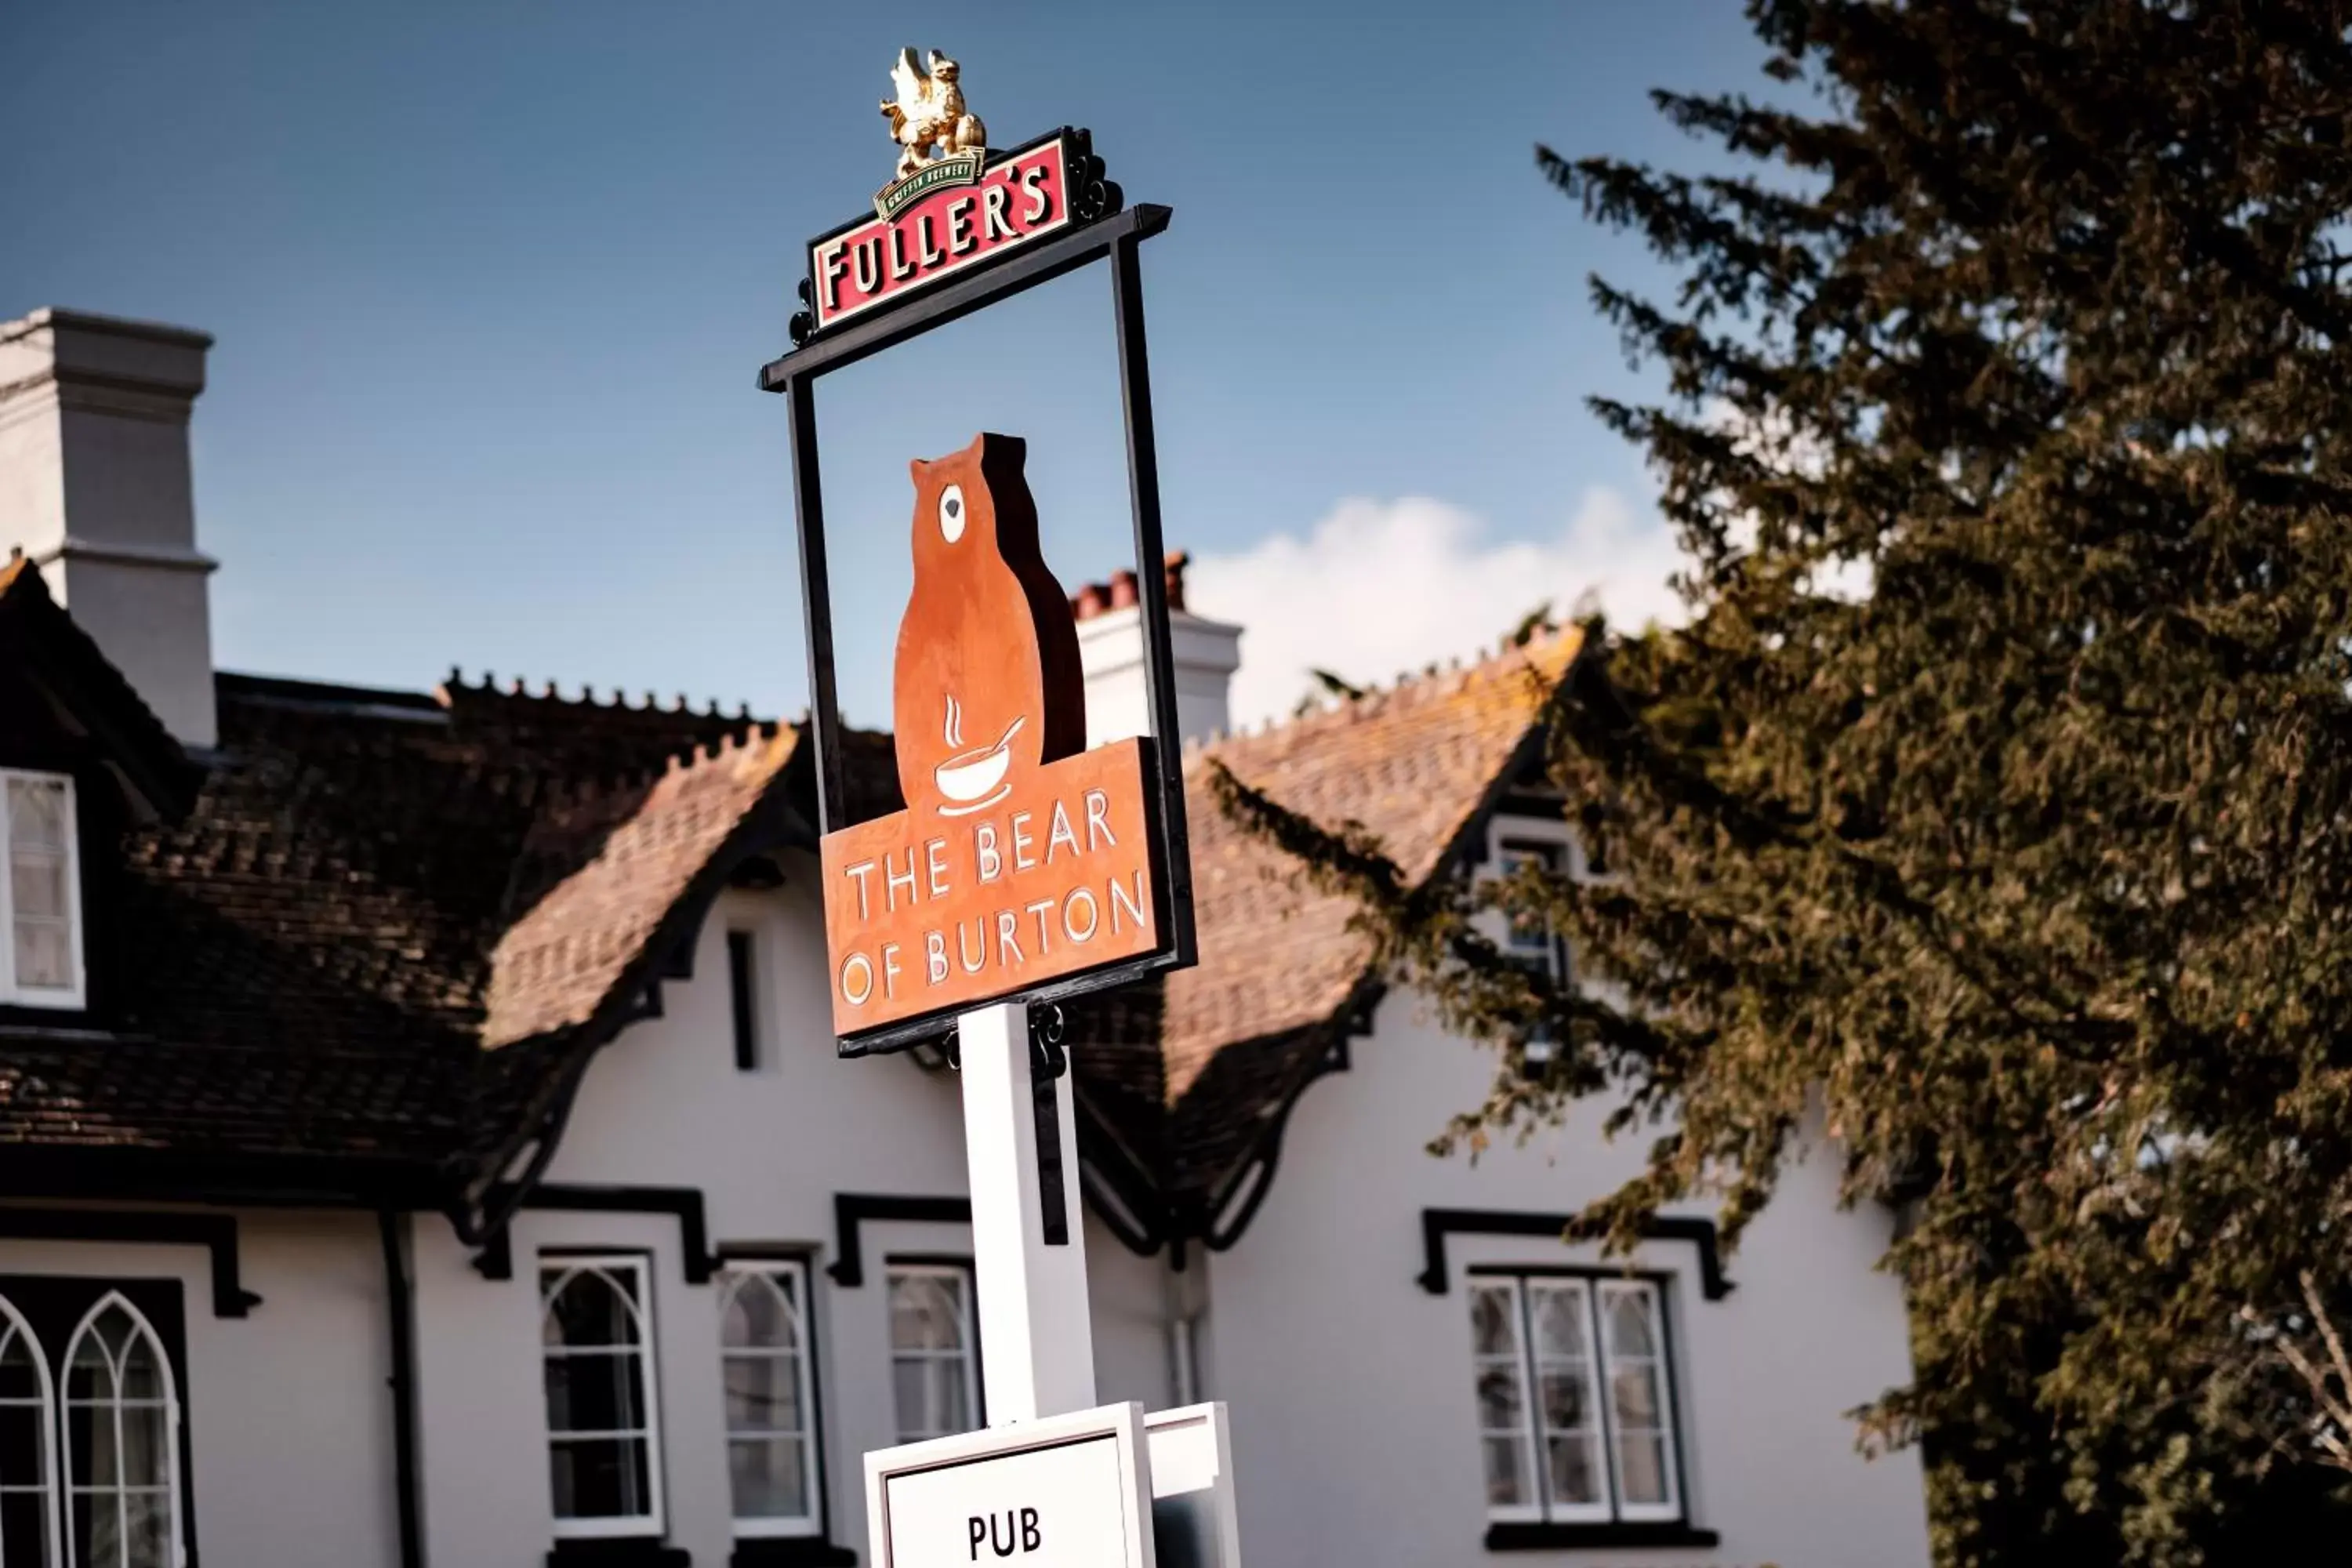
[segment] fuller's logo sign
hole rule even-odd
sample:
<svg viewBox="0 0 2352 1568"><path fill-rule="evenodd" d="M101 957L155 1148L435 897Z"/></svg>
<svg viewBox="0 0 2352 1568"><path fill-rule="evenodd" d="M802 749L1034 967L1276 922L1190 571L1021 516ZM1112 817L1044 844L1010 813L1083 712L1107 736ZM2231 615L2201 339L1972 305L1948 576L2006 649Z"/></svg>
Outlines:
<svg viewBox="0 0 2352 1568"><path fill-rule="evenodd" d="M912 464L914 585L898 638L893 679L897 765L907 809L825 836L821 857L836 1031L844 1039L931 1013L965 1008L1165 949L1148 742L1130 739L1086 751L1083 678L1072 612L1040 553L1036 512L1025 481L1024 442L984 433L961 453Z"/></svg>
<svg viewBox="0 0 2352 1568"><path fill-rule="evenodd" d="M1071 132L1058 132L1045 141L983 164L971 156L931 163L878 194L876 205L886 212L845 226L810 244L808 294L813 329L820 331L950 278L1073 224Z"/></svg>
<svg viewBox="0 0 2352 1568"><path fill-rule="evenodd" d="M1087 132L1066 128L1004 153L989 151L984 125L964 100L959 63L933 50L921 64L911 48L903 50L892 72L893 96L880 102L894 143L901 149L894 179L875 196L874 216L854 220L812 241L792 335L800 343L854 319L871 316L942 281L982 268L1044 237L1118 212L1123 196L1094 155Z"/></svg>

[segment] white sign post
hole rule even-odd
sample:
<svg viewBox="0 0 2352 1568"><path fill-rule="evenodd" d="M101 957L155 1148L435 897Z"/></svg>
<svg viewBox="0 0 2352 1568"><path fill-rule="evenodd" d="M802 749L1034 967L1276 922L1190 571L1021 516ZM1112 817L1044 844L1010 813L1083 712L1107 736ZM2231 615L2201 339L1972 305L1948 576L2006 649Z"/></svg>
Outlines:
<svg viewBox="0 0 2352 1568"><path fill-rule="evenodd" d="M1066 1069L1047 1087L1038 1082L1025 1003L986 1005L959 1016L959 1040L980 1316L983 1388L990 1429L868 1453L866 1465L870 1543L876 1568L966 1568L1004 1561L1024 1568L1154 1568L1151 1485L1141 1405L1095 1406L1095 1382L1070 1078ZM1052 1093L1055 1143L1040 1162L1039 1089Z"/></svg>
<svg viewBox="0 0 2352 1568"><path fill-rule="evenodd" d="M1025 1004L1013 1001L961 1014L958 1031L980 1316L985 1408L992 1427L1086 1409L1095 1405L1094 1363L1070 1075L1066 1070L1053 1083L1059 1192L1046 1193L1041 1179L1034 1056ZM1048 1246L1045 1240L1048 1202L1058 1203L1061 1243Z"/></svg>

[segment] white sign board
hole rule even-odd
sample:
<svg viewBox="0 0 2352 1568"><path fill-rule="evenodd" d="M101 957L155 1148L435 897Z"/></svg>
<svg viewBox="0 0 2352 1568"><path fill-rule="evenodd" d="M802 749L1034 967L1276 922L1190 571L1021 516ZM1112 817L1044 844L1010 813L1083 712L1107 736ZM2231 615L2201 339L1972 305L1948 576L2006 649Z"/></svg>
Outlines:
<svg viewBox="0 0 2352 1568"><path fill-rule="evenodd" d="M1213 1402L1150 1414L1146 1420L1151 1488L1154 1544L1159 1568L1240 1568L1237 1525L1224 1404Z"/></svg>
<svg viewBox="0 0 2352 1568"><path fill-rule="evenodd" d="M1150 1471L1141 1406L1131 1402L871 1452L866 1456L868 1524L877 1568L1154 1568Z"/></svg>

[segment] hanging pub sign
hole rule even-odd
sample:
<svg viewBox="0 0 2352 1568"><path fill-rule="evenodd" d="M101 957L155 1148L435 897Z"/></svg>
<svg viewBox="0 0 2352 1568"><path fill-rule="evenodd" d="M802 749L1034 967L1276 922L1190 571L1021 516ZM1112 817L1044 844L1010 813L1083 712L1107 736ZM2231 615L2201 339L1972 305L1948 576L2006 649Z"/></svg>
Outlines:
<svg viewBox="0 0 2352 1568"><path fill-rule="evenodd" d="M793 323L795 342L901 301L930 286L996 261L1032 242L1116 213L1122 200L1117 186L1107 182L1086 132L1065 128L1006 153L990 152L983 124L965 105L957 62L933 50L924 67L910 48L903 50L892 73L896 94L880 107L902 152L895 179L875 195L873 216L855 219L809 243L807 277L799 289L803 308Z"/></svg>
<svg viewBox="0 0 2352 1568"><path fill-rule="evenodd" d="M962 1009L1168 949L1171 933L1158 865L1151 742L1137 737L1087 750L1083 678L1072 610L1041 555L1036 511L1024 478L1025 443L1008 436L983 433L960 453L913 464L913 588L898 636L894 671L895 756L906 809L824 835L820 847L835 1021L842 1039L934 1013Z"/></svg>
<svg viewBox="0 0 2352 1568"><path fill-rule="evenodd" d="M1084 677L1070 605L1043 559L1020 438L982 433L961 452L912 463L914 584L897 638L893 682L896 767L904 809L856 821L843 765L851 744L839 713L814 404L822 376L1099 259L1109 262L1137 562L1164 559L1138 249L1170 223L1166 206L1125 207L1085 131L1066 128L1004 152L992 151L951 58L900 51L882 110L898 159L866 215L810 242L790 352L762 367L760 385L790 398L794 499L811 682L811 737L833 1019L844 1056L905 1048L940 1037L957 1015L999 1001L1050 1002L1192 964L1196 947L1168 607L1160 572L1139 574L1139 620L1150 733L1087 749Z"/></svg>

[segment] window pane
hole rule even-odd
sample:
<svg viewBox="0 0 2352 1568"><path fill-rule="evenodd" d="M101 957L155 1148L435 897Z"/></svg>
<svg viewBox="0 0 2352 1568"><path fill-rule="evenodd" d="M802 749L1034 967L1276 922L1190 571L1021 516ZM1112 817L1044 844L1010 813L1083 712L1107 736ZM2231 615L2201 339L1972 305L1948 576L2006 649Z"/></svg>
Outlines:
<svg viewBox="0 0 2352 1568"><path fill-rule="evenodd" d="M1611 1376L1614 1417L1622 1426L1645 1429L1660 1426L1658 1393L1654 1371L1647 1366L1621 1367Z"/></svg>
<svg viewBox="0 0 2352 1568"><path fill-rule="evenodd" d="M1587 1429L1595 1426L1591 1387L1585 1372L1581 1367L1566 1369L1549 1367L1538 1377L1538 1394L1545 1427L1550 1432L1568 1432Z"/></svg>
<svg viewBox="0 0 2352 1568"><path fill-rule="evenodd" d="M634 1306L636 1285L634 1269L585 1269L576 1272L553 1268L542 1272L542 1289L552 1291L543 1326L544 1343L574 1347L604 1347L637 1344L640 1330Z"/></svg>
<svg viewBox="0 0 2352 1568"><path fill-rule="evenodd" d="M1513 1293L1507 1287L1483 1286L1475 1288L1470 1294L1475 1353L1481 1355L1516 1355L1517 1351L1517 1316Z"/></svg>
<svg viewBox="0 0 2352 1568"><path fill-rule="evenodd" d="M164 1379L160 1358L152 1342L142 1335L129 1344L121 1354L120 1375L122 1397L129 1400L161 1400L164 1394Z"/></svg>
<svg viewBox="0 0 2352 1568"><path fill-rule="evenodd" d="M1560 1504L1591 1504L1601 1500L1602 1495L1599 1471L1597 1445L1590 1435L1554 1436L1549 1439L1552 1500Z"/></svg>
<svg viewBox="0 0 2352 1568"><path fill-rule="evenodd" d="M124 1482L131 1487L167 1486L166 1456L170 1437L166 1411L159 1405L126 1405L120 1409L121 1463Z"/></svg>
<svg viewBox="0 0 2352 1568"><path fill-rule="evenodd" d="M60 781L17 778L7 780L9 841L11 847L37 847L61 850L66 844L66 785Z"/></svg>
<svg viewBox="0 0 2352 1568"><path fill-rule="evenodd" d="M802 1440L782 1437L762 1439L736 1439L730 1443L730 1464L736 1517L740 1518L806 1518L810 1512Z"/></svg>
<svg viewBox="0 0 2352 1568"><path fill-rule="evenodd" d="M792 1300L792 1277L758 1272L734 1276L722 1321L722 1344L731 1348L794 1348L800 1342Z"/></svg>
<svg viewBox="0 0 2352 1568"><path fill-rule="evenodd" d="M549 1355L544 1365L549 1428L551 1433L637 1431L646 1426L640 1354L623 1352Z"/></svg>
<svg viewBox="0 0 2352 1568"><path fill-rule="evenodd" d="M1482 1429L1491 1432L1514 1432L1522 1429L1524 1422L1520 1371L1514 1363L1482 1366L1477 1374L1477 1389Z"/></svg>
<svg viewBox="0 0 2352 1568"><path fill-rule="evenodd" d="M66 868L62 858L55 853L17 849L11 856L13 909L19 919L61 920L68 914Z"/></svg>
<svg viewBox="0 0 2352 1568"><path fill-rule="evenodd" d="M71 990L73 984L70 931L61 924L20 920L16 922L14 943L16 982L20 987L35 989Z"/></svg>
<svg viewBox="0 0 2352 1568"><path fill-rule="evenodd" d="M1670 1500L1665 1480L1666 1461L1664 1438L1658 1435L1621 1434L1617 1445L1619 1479L1623 1501L1630 1504L1663 1505Z"/></svg>
<svg viewBox="0 0 2352 1568"><path fill-rule="evenodd" d="M644 1438L555 1438L551 1444L551 1478L556 1517L562 1519L640 1518L650 1514L649 1453Z"/></svg>
<svg viewBox="0 0 2352 1568"><path fill-rule="evenodd" d="M1530 1505L1535 1501L1528 1469L1527 1440L1523 1435L1507 1437L1491 1436L1484 1439L1487 1500L1489 1507L1519 1507Z"/></svg>
<svg viewBox="0 0 2352 1568"><path fill-rule="evenodd" d="M0 1489L45 1485L47 1462L41 1407L37 1404L0 1404Z"/></svg>
<svg viewBox="0 0 2352 1568"><path fill-rule="evenodd" d="M797 1431L803 1426L798 1394L799 1372L796 1358L779 1355L730 1357L722 1369L728 1425L730 1430Z"/></svg>
<svg viewBox="0 0 2352 1568"><path fill-rule="evenodd" d="M24 1332L0 1317L0 1400L25 1399L38 1401L44 1391L35 1352Z"/></svg>
<svg viewBox="0 0 2352 1568"><path fill-rule="evenodd" d="M0 1561L11 1565L22 1563L45 1568L51 1561L48 1531L47 1500L45 1490L0 1492Z"/></svg>
<svg viewBox="0 0 2352 1568"><path fill-rule="evenodd" d="M126 1568L171 1568L170 1500L167 1492L131 1493L124 1499L126 1552L123 1562Z"/></svg>
<svg viewBox="0 0 2352 1568"><path fill-rule="evenodd" d="M1562 1357L1581 1361L1587 1356L1585 1289L1581 1284L1529 1286L1530 1306L1535 1326L1536 1352L1540 1358Z"/></svg>
<svg viewBox="0 0 2352 1568"><path fill-rule="evenodd" d="M76 1490L68 1499L68 1528L75 1543L75 1561L90 1568L113 1568L120 1554L120 1531L117 1526L117 1502L111 1495L102 1499ZM104 1550L100 1548L100 1528L103 1531Z"/></svg>
<svg viewBox="0 0 2352 1568"><path fill-rule="evenodd" d="M927 1390L927 1371L922 1363L901 1360L893 1363L894 1405L898 1432L902 1441L931 1435L926 1401Z"/></svg>
<svg viewBox="0 0 2352 1568"><path fill-rule="evenodd" d="M1609 1348L1612 1356L1651 1356L1656 1353L1651 1317L1652 1299L1645 1290L1627 1289L1604 1292L1609 1316Z"/></svg>
<svg viewBox="0 0 2352 1568"><path fill-rule="evenodd" d="M959 1350L962 1343L961 1281L952 1277L926 1274L902 1274L894 1277L891 1282L893 1349Z"/></svg>
<svg viewBox="0 0 2352 1568"><path fill-rule="evenodd" d="M86 1405L68 1405L66 1414L68 1465L75 1487L112 1486L114 1479L114 1446L110 1422L101 1409Z"/></svg>

